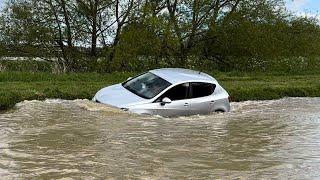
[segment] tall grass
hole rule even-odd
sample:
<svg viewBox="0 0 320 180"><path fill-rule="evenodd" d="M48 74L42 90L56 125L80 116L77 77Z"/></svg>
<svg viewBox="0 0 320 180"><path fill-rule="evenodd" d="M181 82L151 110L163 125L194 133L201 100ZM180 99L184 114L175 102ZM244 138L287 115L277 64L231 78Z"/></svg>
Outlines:
<svg viewBox="0 0 320 180"><path fill-rule="evenodd" d="M132 72L106 74L90 73L76 73L57 75L45 72L9 72L0 72L0 109L5 110L13 107L18 102L25 100L42 100L48 98L75 99L91 99L98 90L106 86L124 81L130 76L137 74ZM208 73L213 75L228 92L234 101L257 100L275 99L285 97L320 97L320 73L313 73L309 74L305 73L301 75L287 75L267 73L268 74L258 73L253 73L231 72L227 73L217 72Z"/></svg>

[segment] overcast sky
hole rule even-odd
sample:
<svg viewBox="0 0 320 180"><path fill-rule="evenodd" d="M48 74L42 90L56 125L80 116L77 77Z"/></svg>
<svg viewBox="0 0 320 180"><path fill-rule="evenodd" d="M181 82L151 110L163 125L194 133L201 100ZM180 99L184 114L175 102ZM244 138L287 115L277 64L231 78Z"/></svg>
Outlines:
<svg viewBox="0 0 320 180"><path fill-rule="evenodd" d="M287 4L288 9L296 13L301 14L305 13L315 15L319 15L320 7L320 0L285 0ZM0 7L2 7L5 0L0 0Z"/></svg>

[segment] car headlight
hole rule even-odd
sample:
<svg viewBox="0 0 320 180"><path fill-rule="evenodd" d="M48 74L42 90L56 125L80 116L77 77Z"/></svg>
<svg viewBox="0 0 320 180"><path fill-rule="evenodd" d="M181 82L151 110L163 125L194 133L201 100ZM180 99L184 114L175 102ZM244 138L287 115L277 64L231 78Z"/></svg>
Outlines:
<svg viewBox="0 0 320 180"><path fill-rule="evenodd" d="M102 103L98 100L97 100L96 96L92 98L92 101L99 103Z"/></svg>

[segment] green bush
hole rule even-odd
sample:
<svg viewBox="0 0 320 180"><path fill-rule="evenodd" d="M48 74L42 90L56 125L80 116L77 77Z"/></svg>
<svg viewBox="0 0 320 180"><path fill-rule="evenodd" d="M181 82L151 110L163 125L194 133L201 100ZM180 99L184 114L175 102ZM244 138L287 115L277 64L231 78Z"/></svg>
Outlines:
<svg viewBox="0 0 320 180"><path fill-rule="evenodd" d="M3 71L12 71L31 72L52 72L53 70L53 64L45 61L36 61L31 58L27 60L2 60L0 56L0 72Z"/></svg>

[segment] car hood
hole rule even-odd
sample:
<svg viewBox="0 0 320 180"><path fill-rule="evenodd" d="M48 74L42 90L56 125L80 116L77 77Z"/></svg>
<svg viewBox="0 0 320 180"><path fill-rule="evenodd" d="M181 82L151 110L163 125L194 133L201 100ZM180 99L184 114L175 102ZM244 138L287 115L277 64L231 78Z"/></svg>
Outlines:
<svg viewBox="0 0 320 180"><path fill-rule="evenodd" d="M125 108L129 106L137 104L141 104L146 102L149 101L145 99L141 97L140 97L124 88L122 85L123 84L117 84L102 89L99 91L97 93L94 98L101 103L106 104L120 108Z"/></svg>

